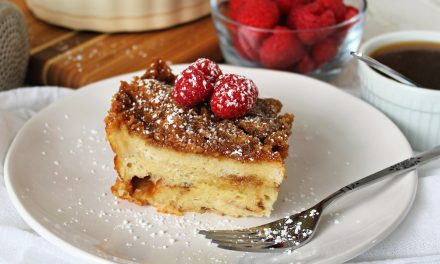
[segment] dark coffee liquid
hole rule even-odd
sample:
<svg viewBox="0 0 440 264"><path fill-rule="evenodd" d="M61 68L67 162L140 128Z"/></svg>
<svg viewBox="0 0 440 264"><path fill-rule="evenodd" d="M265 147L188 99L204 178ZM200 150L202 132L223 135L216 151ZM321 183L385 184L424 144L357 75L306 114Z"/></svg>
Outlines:
<svg viewBox="0 0 440 264"><path fill-rule="evenodd" d="M440 90L440 43L424 42L403 42L382 47L371 54L373 58L395 70L417 83L421 86L425 88Z"/></svg>

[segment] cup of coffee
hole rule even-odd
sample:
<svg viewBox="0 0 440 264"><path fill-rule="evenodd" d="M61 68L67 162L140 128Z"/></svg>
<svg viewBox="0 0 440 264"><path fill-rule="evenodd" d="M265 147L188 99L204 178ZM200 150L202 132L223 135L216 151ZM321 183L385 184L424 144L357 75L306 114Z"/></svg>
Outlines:
<svg viewBox="0 0 440 264"><path fill-rule="evenodd" d="M440 39L440 32L430 31L401 31L377 36L364 43L360 48L360 52L372 57L418 83L421 87L415 87L403 84L383 75L361 61L358 65L358 73L360 78L362 98L386 114L402 131L406 136L415 151L421 151L426 150L440 144Z"/></svg>

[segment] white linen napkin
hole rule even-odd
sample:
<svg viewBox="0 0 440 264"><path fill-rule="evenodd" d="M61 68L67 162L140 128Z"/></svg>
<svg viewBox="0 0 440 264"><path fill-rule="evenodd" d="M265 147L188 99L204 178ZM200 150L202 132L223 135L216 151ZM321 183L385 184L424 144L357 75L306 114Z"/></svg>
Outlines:
<svg viewBox="0 0 440 264"><path fill-rule="evenodd" d="M20 217L8 198L4 184L3 171L4 157L13 138L22 125L37 112L47 105L73 91L65 88L47 87L35 87L31 88L22 88L4 92L0 92L0 263L41 264L51 263L66 264L81 263L85 262L65 253L36 234ZM348 262L352 264L413 264L418 263L429 264L440 263L440 159L419 170L419 183L418 192L413 206L408 216L398 228L386 239L367 252Z"/></svg>
<svg viewBox="0 0 440 264"><path fill-rule="evenodd" d="M413 205L407 217L390 236L367 252L347 263L367 264L413 264L420 263L431 264L436 264L440 263L440 159L424 166L418 171L419 179L417 194Z"/></svg>

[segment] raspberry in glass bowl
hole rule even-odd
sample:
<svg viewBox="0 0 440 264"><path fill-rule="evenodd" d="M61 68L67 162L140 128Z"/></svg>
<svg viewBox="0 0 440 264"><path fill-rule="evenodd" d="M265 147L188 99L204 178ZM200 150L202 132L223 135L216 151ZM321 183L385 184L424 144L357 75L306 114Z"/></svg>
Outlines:
<svg viewBox="0 0 440 264"><path fill-rule="evenodd" d="M225 0L211 0L212 15L219 39L222 52L226 61L231 64L244 66L257 67L301 73L306 74L322 79L327 79L338 74L344 65L350 58L349 51L357 50L361 39L367 5L367 0Z"/></svg>

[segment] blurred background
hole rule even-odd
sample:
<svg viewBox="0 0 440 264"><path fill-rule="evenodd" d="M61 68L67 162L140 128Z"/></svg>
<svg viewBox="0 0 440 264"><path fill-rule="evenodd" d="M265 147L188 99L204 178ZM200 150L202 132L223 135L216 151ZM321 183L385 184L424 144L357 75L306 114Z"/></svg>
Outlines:
<svg viewBox="0 0 440 264"><path fill-rule="evenodd" d="M28 85L51 85L77 88L96 81L113 76L142 69L155 57L161 57L174 64L178 63L191 62L200 57L207 57L219 62L225 62L210 12L210 0L174 1L124 1L124 5L96 7L102 1L79 1L14 0L0 2L1 5L10 4L17 6L24 18L24 24L15 23L15 26L28 34L28 38L23 37L19 43L29 43L20 47L13 45L17 49L28 50L29 60L26 69L25 78L21 81ZM393 0L369 0L367 10L362 41L385 32L414 29L440 30L440 23L433 23L440 12L440 0L401 0L398 5ZM352 93L357 94L359 84L354 62L350 61L342 66L341 71L327 81ZM122 21L111 17L123 13L128 18ZM73 29L84 27L102 31L79 31ZM16 81L6 88L13 88L24 84ZM2 66L11 65L2 57ZM100 14L111 18L95 19ZM0 34L3 39L8 37L6 31ZM0 56L6 57L4 45ZM111 33L114 31L137 31L133 32ZM415 16L414 10L424 14ZM27 54L22 51L16 51L22 56ZM138 8L130 8L130 3ZM152 2L164 4L151 5ZM17 35L17 29L11 33ZM140 15L146 19L138 19ZM20 72L20 66L15 70ZM73 14L66 14L67 10ZM138 3L143 2L145 6Z"/></svg>

